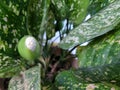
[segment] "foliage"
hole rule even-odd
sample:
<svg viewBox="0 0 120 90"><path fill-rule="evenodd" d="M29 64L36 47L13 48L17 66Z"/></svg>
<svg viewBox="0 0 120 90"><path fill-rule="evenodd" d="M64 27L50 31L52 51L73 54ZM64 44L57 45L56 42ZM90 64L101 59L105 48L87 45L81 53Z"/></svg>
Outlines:
<svg viewBox="0 0 120 90"><path fill-rule="evenodd" d="M40 83L40 76L39 72L42 70L40 70L41 68L40 64L39 66L37 66L23 72L20 73L22 74L18 76L14 76L10 81L9 88L9 90L32 90L30 89L35 90L40 90L40 86L41 88Z"/></svg>
<svg viewBox="0 0 120 90"><path fill-rule="evenodd" d="M120 8L119 7L120 1L117 1L115 2L99 12L89 20L86 22L81 24L72 31L69 34L60 44L61 47L65 49L67 49L77 45L77 44L81 44L96 37L108 32L111 30L113 30L116 25L118 25L118 24L120 20L119 16L120 18L120 16L119 12L118 12ZM63 42L63 46L62 44Z"/></svg>
<svg viewBox="0 0 120 90"><path fill-rule="evenodd" d="M20 58L16 48L17 46L18 40L27 33L25 22L26 22L25 15L26 13L27 1L17 1L17 2L13 0L11 1L6 1L0 2L0 22L1 20L0 25L0 77L9 77L12 75L10 74L15 75L14 74L21 71L22 66L24 66L24 63L21 58L21 61ZM13 72L13 74L12 73L10 72Z"/></svg>
<svg viewBox="0 0 120 90"><path fill-rule="evenodd" d="M0 78L10 78L9 86L9 90L39 90L43 89L44 90L95 90L120 90L120 71L119 73L120 64L119 60L120 58L119 53L120 36L119 38L120 30L120 0L74 0L70 1L66 0L6 0L2 1L0 0ZM20 39L24 36L29 34L33 36L39 41L40 49L40 57L31 65L26 62L19 54L17 48L18 43ZM59 45L55 46L55 42L50 40L59 32L58 36L61 40ZM76 54L78 61L76 64L75 56L70 52L76 48ZM92 15L90 19L86 21L85 17L88 15ZM82 46L80 45L86 42L90 43L86 46ZM71 30L71 26L73 26L73 30ZM78 64L79 68L75 66Z"/></svg>
<svg viewBox="0 0 120 90"><path fill-rule="evenodd" d="M110 14L111 11L110 7L115 4L115 7L120 1L116 1L101 11L99 12L89 20L86 22L81 24L76 28L72 31L70 33L60 44L60 46L64 48L65 47L66 49L72 46L78 45L75 42L75 41L79 43L80 44L89 40L91 40L91 42L86 46L81 47L81 46L78 47L77 52L78 57L79 61L79 65L81 68L74 70L65 71L61 73L56 77L56 81L59 82L58 85L59 86L66 90L66 89L70 90L71 87L75 89L75 90L80 89L80 88L84 90L86 85L87 87L89 84L87 83L95 83L92 85L96 86L93 88L98 88L98 90L107 90L107 89L106 86L111 86L111 88L113 87L116 89L114 90L119 90L119 87L115 87L114 85L120 86L119 85L119 71L116 70L119 69L119 24L120 22L119 17L117 17L115 18L115 23L113 23L114 21L112 21L113 17L111 20L108 20L110 25L110 26L108 25L108 27L103 27L108 24L102 24L105 21L103 20L107 21L107 17L109 18L115 16ZM70 39L74 37L75 39L78 38L78 40L75 40L74 43L72 43L74 39ZM104 86L99 84L100 82L105 83L104 87L102 87ZM119 13L119 8L120 6L118 4L118 8L117 12ZM115 26L112 24L115 24L117 20L118 20L117 24ZM109 9L110 10L109 13L106 12L108 11L105 11ZM106 14L104 13L107 13L106 19L104 17ZM107 32L108 29L113 31L111 31ZM101 17L105 19L100 20ZM96 25L98 21L99 25ZM100 36L101 34L102 31L102 36ZM110 90L110 87L109 88L108 90ZM67 82L71 82L71 83L69 83ZM74 83L72 83L72 82L76 82ZM114 5L112 8L113 9ZM120 15L120 14L116 14L119 15ZM97 17L96 19L94 18ZM95 19L95 24L94 22ZM75 38L74 36L75 33ZM94 27L93 25L94 23ZM85 24L85 28L84 26ZM100 28L99 26L100 24ZM98 30L98 34L97 32Z"/></svg>
<svg viewBox="0 0 120 90"><path fill-rule="evenodd" d="M100 12L98 11L102 9L111 3L115 1L116 0L90 0L90 4L88 10L88 11L90 14L92 16L98 12Z"/></svg>

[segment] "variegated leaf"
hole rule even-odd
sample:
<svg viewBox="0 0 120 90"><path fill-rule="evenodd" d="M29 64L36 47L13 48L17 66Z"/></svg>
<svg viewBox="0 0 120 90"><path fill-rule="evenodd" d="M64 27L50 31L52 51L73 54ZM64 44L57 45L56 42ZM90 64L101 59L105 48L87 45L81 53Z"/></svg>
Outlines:
<svg viewBox="0 0 120 90"><path fill-rule="evenodd" d="M119 23L120 23L120 0L117 0L102 10L94 16L89 20L88 21L81 24L69 33L68 36L66 36L60 44L59 46L64 49L68 49L80 44L81 44L87 41L99 36L104 34L114 29L115 26Z"/></svg>
<svg viewBox="0 0 120 90"><path fill-rule="evenodd" d="M47 29L45 28L47 23L47 19L48 9L50 4L50 0L30 0L29 2L27 14L27 27L28 31L31 31L29 33L33 35L37 38L38 38L38 35L35 34L39 34L39 38L41 39L45 30Z"/></svg>
<svg viewBox="0 0 120 90"><path fill-rule="evenodd" d="M90 0L90 4L88 9L88 13L92 16L97 13L97 12L105 7L111 3L115 1L116 0Z"/></svg>
<svg viewBox="0 0 120 90"><path fill-rule="evenodd" d="M57 20L62 20L67 19L75 25L77 25L83 21L87 13L87 9L89 5L89 0L83 0L85 1L81 0L51 0L52 4L52 8L54 13Z"/></svg>
<svg viewBox="0 0 120 90"><path fill-rule="evenodd" d="M25 1L20 1L16 0L16 1L11 0L11 1L4 0L3 3L1 0L0 3L0 77L11 77L11 76L16 74L20 72L22 68L23 67L25 66L24 61L20 60L20 58L16 48L17 46L18 40L27 33L25 25L26 24L25 21L26 17L25 17L26 15L27 1L23 0Z"/></svg>
<svg viewBox="0 0 120 90"><path fill-rule="evenodd" d="M107 64L120 62L120 40L119 42L120 38L120 29L116 29L116 30L110 32L102 36L95 39L86 46L82 47L79 47L77 51L77 55L79 60L79 66L81 67L94 66L103 65Z"/></svg>
<svg viewBox="0 0 120 90"><path fill-rule="evenodd" d="M40 76L41 70L41 66L36 66L26 71L22 72L23 73L19 76L14 76L10 81L9 85L9 89L7 90L41 90L40 81L41 81Z"/></svg>
<svg viewBox="0 0 120 90"><path fill-rule="evenodd" d="M57 77L56 78L56 84L58 88L63 88L59 90L95 90L93 89L98 90L119 90L120 88L120 87L117 86L120 86L120 74L119 70L120 66L120 63L113 63L115 64L110 64L102 66L91 67L81 68L80 68L76 70L62 71L64 72L59 73Z"/></svg>
<svg viewBox="0 0 120 90"><path fill-rule="evenodd" d="M67 88L75 88L75 90L79 89L81 90L85 90L85 87L86 89L88 85L92 83L94 85L93 88L95 85L95 90L110 90L110 88L114 90L118 90L120 89L120 82L119 84L120 78L119 79L120 75L119 69L120 67L120 51L119 46L120 48L120 41L119 43L120 37L120 29L119 24L114 30L106 34L95 39L86 46L78 48L77 55L78 55L78 59L80 63L80 65L79 63L80 68L76 70L65 71L61 73L57 76L56 81L59 87L65 88L65 90L70 90ZM96 88L97 85L98 88ZM119 87L117 87L118 85ZM78 87L75 87L76 86Z"/></svg>
<svg viewBox="0 0 120 90"><path fill-rule="evenodd" d="M18 74L22 69L26 67L25 62L25 61L21 59L20 55L18 54L17 47L18 42L22 36L30 34L27 32L31 31L29 32L38 39L39 33L39 30L41 33L39 34L44 35L42 33L44 28L46 30L44 27L47 26L46 23L48 24L46 21L48 6L49 8L49 0L3 0L5 1L0 1L0 77L10 77L14 75L14 74ZM40 7L40 11L39 9ZM38 2L40 3L37 3ZM29 6L30 5L32 6Z"/></svg>

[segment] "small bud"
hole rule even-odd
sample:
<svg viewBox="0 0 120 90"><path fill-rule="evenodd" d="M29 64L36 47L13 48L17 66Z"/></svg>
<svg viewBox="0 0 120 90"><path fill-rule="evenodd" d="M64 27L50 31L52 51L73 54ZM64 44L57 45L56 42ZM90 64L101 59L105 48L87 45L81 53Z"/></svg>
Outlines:
<svg viewBox="0 0 120 90"><path fill-rule="evenodd" d="M25 36L19 41L18 46L18 51L19 53L24 59L29 60L33 60L38 58L40 54L40 47L38 41L32 36L29 35Z"/></svg>

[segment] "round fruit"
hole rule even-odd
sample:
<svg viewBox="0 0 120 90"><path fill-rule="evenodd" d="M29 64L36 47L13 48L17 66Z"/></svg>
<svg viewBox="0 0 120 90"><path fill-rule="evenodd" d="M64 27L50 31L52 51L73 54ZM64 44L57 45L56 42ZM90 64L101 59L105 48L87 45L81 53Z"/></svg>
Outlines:
<svg viewBox="0 0 120 90"><path fill-rule="evenodd" d="M24 59L29 60L33 60L38 58L40 54L40 48L39 44L36 39L32 36L28 35L25 36L19 41L18 46L18 51L19 53Z"/></svg>

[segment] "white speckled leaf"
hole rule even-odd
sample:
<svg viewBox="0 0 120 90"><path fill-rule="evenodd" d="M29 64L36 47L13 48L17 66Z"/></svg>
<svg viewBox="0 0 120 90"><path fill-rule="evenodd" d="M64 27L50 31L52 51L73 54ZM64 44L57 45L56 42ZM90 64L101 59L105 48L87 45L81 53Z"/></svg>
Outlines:
<svg viewBox="0 0 120 90"><path fill-rule="evenodd" d="M110 32L100 37L95 39L86 46L78 48L77 51L77 55L80 62L79 61L79 66L84 67L90 66L94 66L108 64L112 63L119 62L120 58L120 40L119 42L120 38L120 29L116 29L116 30Z"/></svg>
<svg viewBox="0 0 120 90"><path fill-rule="evenodd" d="M70 19L68 20L70 21L75 25L77 25L81 23L84 19L87 13L87 9L89 5L89 0L51 0L53 7L52 8L55 13L55 15L57 19L57 20L61 20L62 18L62 20L66 19Z"/></svg>
<svg viewBox="0 0 120 90"><path fill-rule="evenodd" d="M114 29L115 26L119 23L120 23L120 0L116 0L116 1L105 8L99 12L89 20L88 21L81 24L69 33L67 37L66 35L66 38L63 39L63 42L62 40L59 46L64 49L68 49L80 44L81 44L96 37L104 34Z"/></svg>
<svg viewBox="0 0 120 90"><path fill-rule="evenodd" d="M88 10L88 11L92 16L100 10L105 7L111 3L115 1L116 0L90 0L90 4Z"/></svg>
<svg viewBox="0 0 120 90"><path fill-rule="evenodd" d="M41 90L40 81L42 80L40 78L41 66L36 66L26 71L22 72L23 73L19 76L16 76L11 79L9 85L9 89L7 90Z"/></svg>
<svg viewBox="0 0 120 90"><path fill-rule="evenodd" d="M50 0L29 0L28 10L27 14L28 12L27 20L28 18L27 22L27 26L28 24L27 28L34 37L38 38L38 34L37 36L36 33L40 34L39 37L41 38L44 32L45 29L46 31L45 25L46 27L47 21L46 23L47 19L48 9L50 4ZM35 32L32 32L33 31Z"/></svg>
<svg viewBox="0 0 120 90"><path fill-rule="evenodd" d="M110 64L102 66L92 67L80 68L76 70L74 70L64 71L58 74L56 78L56 84L58 88L62 88L59 90L120 90L120 81L119 83L120 78L120 74L119 70L120 66L120 63L113 63L115 64Z"/></svg>
<svg viewBox="0 0 120 90"><path fill-rule="evenodd" d="M22 69L22 67L27 66L25 65L23 60L17 59L15 59L13 58L0 53L0 77L3 78L8 78L19 73ZM23 62L21 62L22 60Z"/></svg>
<svg viewBox="0 0 120 90"><path fill-rule="evenodd" d="M30 33L37 39L38 39L39 30L41 32L43 32L43 28L45 30L47 30L48 27L45 26L49 23L46 22L47 12L47 10L49 6L50 0L4 0L0 0L0 78L7 77L5 78L11 77L16 74L20 72L23 69L20 67L26 67L25 61L22 59L21 58L18 52L17 47L18 42L22 36L23 37L24 35L28 35L27 29L29 29ZM40 33L40 34L44 35L41 33ZM31 4L30 6L28 5ZM40 11L39 9L40 7ZM40 3L37 3L38 2Z"/></svg>
<svg viewBox="0 0 120 90"><path fill-rule="evenodd" d="M15 0L17 1L11 0L3 0L5 1L0 1L0 77L3 78L3 77L6 78L10 77L20 72L22 68L20 67L25 67L25 65L24 61L20 60L20 58L16 48L17 44L19 39L26 34L27 34L25 24L26 24L25 21L26 11L27 5L25 4L29 3L25 0Z"/></svg>
<svg viewBox="0 0 120 90"><path fill-rule="evenodd" d="M80 65L80 68L76 70L72 70L66 71L59 73L56 79L56 81L59 87L66 88L63 90L70 90L70 88L75 88L75 90L85 90L88 86L92 88L93 85L94 88L94 85L96 89L94 90L119 90L120 88L120 72L119 73L120 65L120 26L118 23L118 26L112 31L106 34L95 39L86 46L78 48L77 55L78 55L78 59L80 62L79 67ZM92 86L91 85L89 84L92 84ZM119 86L119 87L115 87L118 86Z"/></svg>

